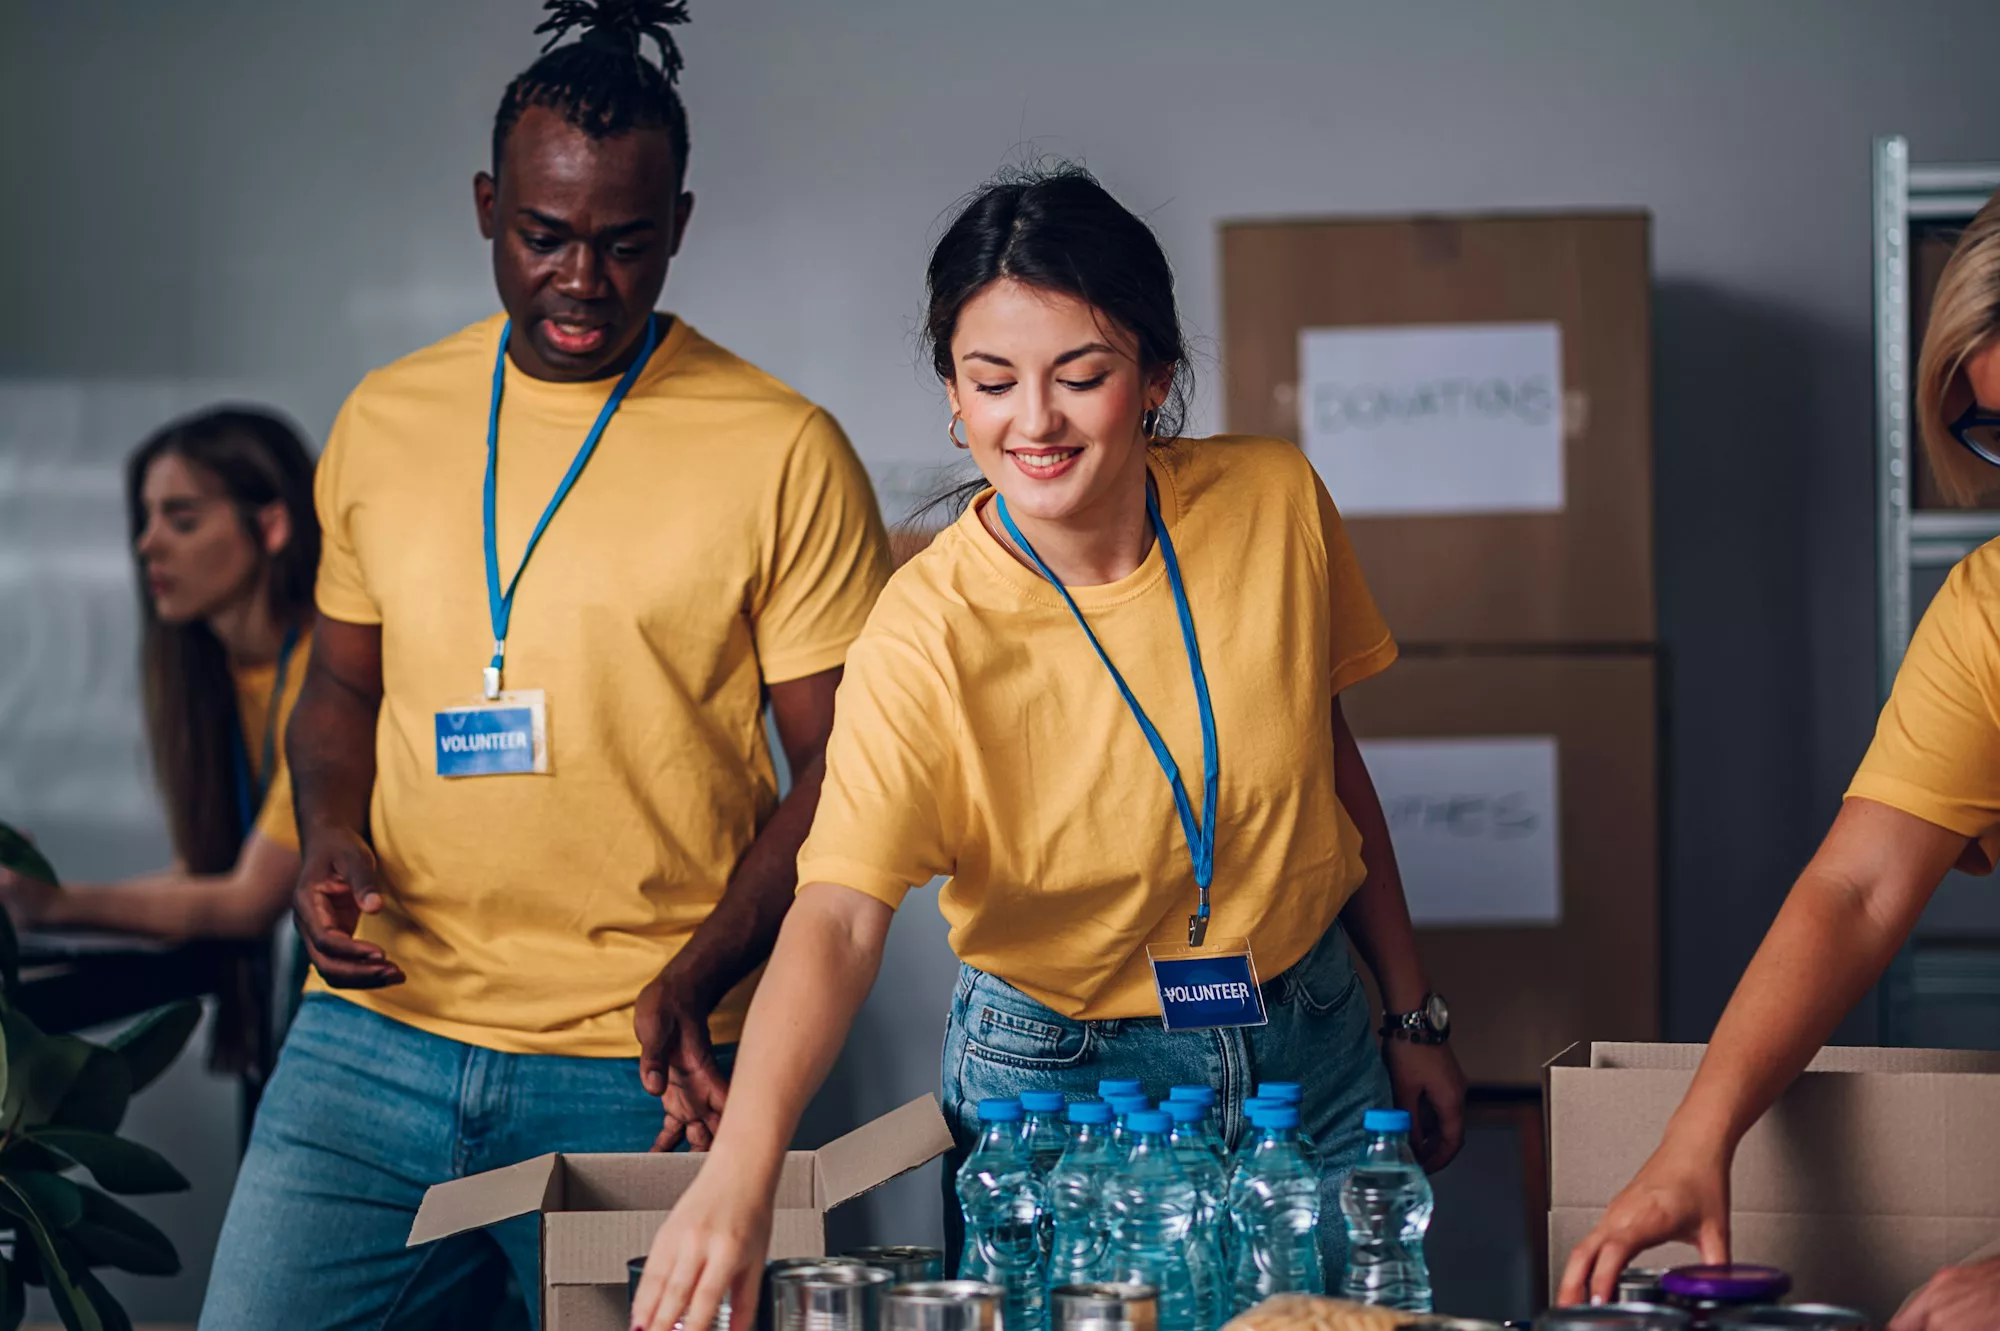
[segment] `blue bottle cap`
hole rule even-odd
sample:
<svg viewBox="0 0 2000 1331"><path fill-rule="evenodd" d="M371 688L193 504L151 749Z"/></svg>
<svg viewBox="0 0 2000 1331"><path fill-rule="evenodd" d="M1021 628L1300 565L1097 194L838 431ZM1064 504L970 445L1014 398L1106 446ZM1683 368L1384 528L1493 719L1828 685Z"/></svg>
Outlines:
<svg viewBox="0 0 2000 1331"><path fill-rule="evenodd" d="M1152 1108L1151 1102L1145 1095L1136 1093L1128 1094L1115 1093L1106 1097L1106 1102L1118 1117L1123 1118L1136 1111L1144 1111Z"/></svg>
<svg viewBox="0 0 2000 1331"><path fill-rule="evenodd" d="M1020 1101L1014 1098L981 1099L979 1106L978 1115L980 1122L1019 1122L1023 1117L1023 1110Z"/></svg>
<svg viewBox="0 0 2000 1331"><path fill-rule="evenodd" d="M1294 1105L1275 1105L1261 1105L1250 1112L1250 1120L1254 1126L1266 1129L1293 1130L1299 1126L1299 1111Z"/></svg>
<svg viewBox="0 0 2000 1331"><path fill-rule="evenodd" d="M1066 1111L1067 1121L1073 1124L1088 1124L1101 1125L1110 1123L1113 1116L1111 1105L1101 1100L1070 1103Z"/></svg>
<svg viewBox="0 0 2000 1331"><path fill-rule="evenodd" d="M1165 1133L1170 1129L1172 1121L1168 1113L1157 1110L1139 1110L1133 1112L1127 1117L1127 1130L1136 1133Z"/></svg>
<svg viewBox="0 0 2000 1331"><path fill-rule="evenodd" d="M1107 1100L1115 1094L1133 1094L1142 1092L1143 1084L1139 1079L1107 1078L1099 1081L1097 1089L1099 1096Z"/></svg>
<svg viewBox="0 0 2000 1331"><path fill-rule="evenodd" d="M1292 1104L1302 1103L1302 1086L1295 1082L1275 1081L1277 1082L1260 1082L1257 1093L1258 1098L1273 1099Z"/></svg>
<svg viewBox="0 0 2000 1331"><path fill-rule="evenodd" d="M1192 1124L1201 1122L1207 1117L1208 1111L1206 1107L1193 1100L1170 1100L1161 1105L1162 1110L1168 1114L1174 1124Z"/></svg>
<svg viewBox="0 0 2000 1331"><path fill-rule="evenodd" d="M1408 1112L1400 1109L1370 1109L1364 1113L1364 1130L1371 1133L1407 1133L1411 1127L1411 1118Z"/></svg>
<svg viewBox="0 0 2000 1331"><path fill-rule="evenodd" d="M1063 1108L1065 1100L1064 1094L1060 1091L1044 1090L1023 1091L1018 1097L1024 1111L1034 1113L1060 1112Z"/></svg>
<svg viewBox="0 0 2000 1331"><path fill-rule="evenodd" d="M1210 1087L1199 1085L1178 1085L1171 1088L1169 1094L1169 1101L1187 1100L1199 1103L1206 1107L1213 1107L1217 1098L1216 1093Z"/></svg>
<svg viewBox="0 0 2000 1331"><path fill-rule="evenodd" d="M1260 1109L1280 1107L1287 1102L1277 1099L1258 1096L1254 1096L1244 1100L1243 1111L1246 1117Z"/></svg>

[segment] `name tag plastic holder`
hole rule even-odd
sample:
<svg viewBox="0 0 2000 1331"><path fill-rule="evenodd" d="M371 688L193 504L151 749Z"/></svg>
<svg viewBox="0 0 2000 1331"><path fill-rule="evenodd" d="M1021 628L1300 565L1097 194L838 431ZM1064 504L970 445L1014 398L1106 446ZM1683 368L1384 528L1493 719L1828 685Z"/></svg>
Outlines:
<svg viewBox="0 0 2000 1331"><path fill-rule="evenodd" d="M545 691L535 689L500 692L497 698L446 708L434 714L437 774L442 778L455 778L546 773L550 772Z"/></svg>
<svg viewBox="0 0 2000 1331"><path fill-rule="evenodd" d="M1267 1024L1268 1017L1252 952L1246 938L1218 938L1205 946L1149 945L1146 952L1153 969L1165 1029L1172 1031L1255 1027Z"/></svg>

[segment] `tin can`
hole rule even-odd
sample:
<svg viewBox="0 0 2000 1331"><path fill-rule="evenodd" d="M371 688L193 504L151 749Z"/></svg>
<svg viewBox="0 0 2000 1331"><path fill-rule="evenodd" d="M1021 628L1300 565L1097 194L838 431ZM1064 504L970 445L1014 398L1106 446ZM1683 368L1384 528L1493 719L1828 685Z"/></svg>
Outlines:
<svg viewBox="0 0 2000 1331"><path fill-rule="evenodd" d="M761 1294L756 1320L756 1331L773 1331L772 1313L773 1303L772 1279L784 1271L812 1266L838 1266L849 1265L858 1267L867 1265L849 1257L791 1257L770 1260L766 1264L761 1286Z"/></svg>
<svg viewBox="0 0 2000 1331"><path fill-rule="evenodd" d="M909 1283L891 1288L883 1298L882 1331L1000 1331L1002 1288L977 1281L958 1280Z"/></svg>
<svg viewBox="0 0 2000 1331"><path fill-rule="evenodd" d="M1550 1309L1533 1319L1534 1331L1689 1331L1692 1321L1688 1312L1660 1304L1607 1304L1594 1306L1576 1306Z"/></svg>
<svg viewBox="0 0 2000 1331"><path fill-rule="evenodd" d="M637 1290L641 1280L647 1259L643 1257L628 1260L628 1311L636 1299ZM711 1331L729 1331L730 1323L730 1307L726 1296L711 1325Z"/></svg>
<svg viewBox="0 0 2000 1331"><path fill-rule="evenodd" d="M903 1245L878 1245L853 1249L842 1256L890 1271L896 1285L940 1281L943 1275L943 1252L937 1248Z"/></svg>
<svg viewBox="0 0 2000 1331"><path fill-rule="evenodd" d="M1664 1270L1656 1268L1628 1267L1619 1275L1615 1288L1615 1302L1622 1304L1637 1303L1656 1304L1664 1302L1664 1294L1661 1286Z"/></svg>
<svg viewBox="0 0 2000 1331"><path fill-rule="evenodd" d="M1425 1315L1422 1321L1402 1323L1397 1326L1396 1331L1507 1331L1511 1325L1525 1329L1529 1327L1528 1323L1509 1324L1480 1320Z"/></svg>
<svg viewBox="0 0 2000 1331"><path fill-rule="evenodd" d="M889 1272L859 1263L822 1263L789 1267L770 1276L773 1328L777 1331L879 1331L882 1295L893 1282Z"/></svg>
<svg viewBox="0 0 2000 1331"><path fill-rule="evenodd" d="M1138 1283L1095 1282L1060 1286L1051 1291L1052 1331L1156 1331L1158 1324L1158 1297L1155 1287Z"/></svg>
<svg viewBox="0 0 2000 1331"><path fill-rule="evenodd" d="M1720 1331L1871 1331L1874 1325L1863 1313L1829 1305L1805 1304L1786 1307L1768 1306L1729 1310L1715 1316L1710 1323Z"/></svg>

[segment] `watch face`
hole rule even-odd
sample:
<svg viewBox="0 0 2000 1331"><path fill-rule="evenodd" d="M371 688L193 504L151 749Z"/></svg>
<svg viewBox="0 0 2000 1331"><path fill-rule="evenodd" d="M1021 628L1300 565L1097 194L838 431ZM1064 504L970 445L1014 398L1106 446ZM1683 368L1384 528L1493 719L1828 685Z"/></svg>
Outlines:
<svg viewBox="0 0 2000 1331"><path fill-rule="evenodd" d="M1450 1017L1448 1005L1442 995L1432 994L1427 999L1424 1010L1424 1017L1433 1031L1442 1034L1450 1030Z"/></svg>

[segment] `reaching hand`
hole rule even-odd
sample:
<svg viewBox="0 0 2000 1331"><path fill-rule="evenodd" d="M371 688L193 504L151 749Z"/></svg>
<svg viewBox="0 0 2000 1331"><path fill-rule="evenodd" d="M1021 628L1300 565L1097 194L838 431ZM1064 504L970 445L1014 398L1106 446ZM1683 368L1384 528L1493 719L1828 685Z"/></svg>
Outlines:
<svg viewBox="0 0 2000 1331"><path fill-rule="evenodd" d="M1995 1324L1995 1310L2000 1308L2000 1256L1975 1263L1944 1268L1912 1295L1889 1324L1889 1331L1990 1331Z"/></svg>
<svg viewBox="0 0 2000 1331"><path fill-rule="evenodd" d="M731 1327L755 1326L761 1279L772 1226L773 1182L739 1178L724 1155L707 1162L655 1236L632 1308L631 1324L636 1331L709 1331L724 1298L729 1299Z"/></svg>
<svg viewBox="0 0 2000 1331"><path fill-rule="evenodd" d="M1382 1048L1396 1105L1411 1115L1411 1145L1414 1156L1427 1172L1435 1173L1449 1164L1462 1146L1465 1091L1465 1078L1448 1045L1427 1045L1396 1038L1386 1038Z"/></svg>
<svg viewBox="0 0 2000 1331"><path fill-rule="evenodd" d="M670 1151L685 1140L690 1150L706 1150L711 1145L727 1099L728 1083L714 1055L707 1024L712 1005L701 1000L669 967L642 990L635 1005L635 1031L641 1046L640 1077L647 1092L662 1099L664 1125L651 1150Z"/></svg>
<svg viewBox="0 0 2000 1331"><path fill-rule="evenodd" d="M41 922L64 890L53 883L6 867L0 867L0 903L17 929L31 929Z"/></svg>
<svg viewBox="0 0 2000 1331"><path fill-rule="evenodd" d="M378 912L383 905L378 865L371 849L358 834L342 830L316 832L303 846L301 870L293 901L295 919L312 963L329 985L338 988L378 988L402 983L405 977L379 947L355 937L360 915Z"/></svg>
<svg viewBox="0 0 2000 1331"><path fill-rule="evenodd" d="M1635 1256L1659 1244L1676 1240L1696 1243L1704 1263L1727 1263L1730 1254L1728 1163L1713 1154L1687 1154L1663 1145L1614 1199L1591 1233L1571 1252L1556 1301L1562 1305L1607 1301L1614 1296L1618 1277Z"/></svg>

